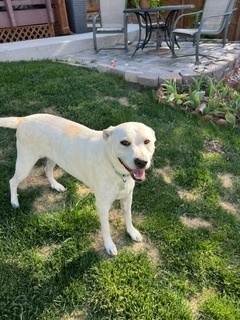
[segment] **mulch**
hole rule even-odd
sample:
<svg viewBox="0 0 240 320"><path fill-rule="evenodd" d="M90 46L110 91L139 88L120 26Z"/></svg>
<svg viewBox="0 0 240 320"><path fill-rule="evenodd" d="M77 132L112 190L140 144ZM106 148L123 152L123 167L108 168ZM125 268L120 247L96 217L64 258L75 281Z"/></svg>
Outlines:
<svg viewBox="0 0 240 320"><path fill-rule="evenodd" d="M240 65L238 65L231 73L230 75L226 77L225 82L231 87L235 89L236 89L240 88Z"/></svg>

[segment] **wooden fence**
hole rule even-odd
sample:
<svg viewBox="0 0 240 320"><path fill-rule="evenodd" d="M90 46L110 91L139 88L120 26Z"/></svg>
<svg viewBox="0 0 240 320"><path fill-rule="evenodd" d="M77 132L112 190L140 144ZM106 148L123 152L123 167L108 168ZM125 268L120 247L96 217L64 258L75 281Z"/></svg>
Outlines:
<svg viewBox="0 0 240 320"><path fill-rule="evenodd" d="M68 21L65 4L65 0L0 0L0 43L34 39L40 38L51 37L57 35L71 34L68 24Z"/></svg>
<svg viewBox="0 0 240 320"><path fill-rule="evenodd" d="M236 7L239 9L233 13L233 15L231 23L229 27L228 37L229 41L240 41L240 0L237 0L236 5ZM205 0L161 0L160 3L162 5L169 5L190 4L194 4L195 6L194 12L202 9L204 4ZM90 12L90 8L92 7L96 8L98 5L98 0L86 0L87 2L87 7ZM185 18L182 20L181 27L187 26L189 26L192 24L192 20L189 18ZM216 5L218 5L217 0L216 1ZM186 10L185 13L187 12Z"/></svg>
<svg viewBox="0 0 240 320"><path fill-rule="evenodd" d="M50 36L70 34L71 32L69 28L69 13L66 12L66 2L70 0L0 0L0 42L6 42L24 40L35 38L46 37ZM228 39L231 41L240 41L240 0L237 0L236 5L238 10L234 12L231 23L229 27ZM195 11L202 9L205 0L161 0L161 5L195 4ZM86 9L88 13L92 12L91 8L96 12L98 5L98 0L86 0ZM182 22L182 27L191 25L193 21L189 18L184 18Z"/></svg>

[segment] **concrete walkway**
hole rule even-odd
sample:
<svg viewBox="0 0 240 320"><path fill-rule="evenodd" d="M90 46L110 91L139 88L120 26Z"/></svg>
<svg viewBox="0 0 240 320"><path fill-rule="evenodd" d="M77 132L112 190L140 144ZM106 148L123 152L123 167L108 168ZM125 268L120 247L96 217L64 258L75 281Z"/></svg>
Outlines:
<svg viewBox="0 0 240 320"><path fill-rule="evenodd" d="M165 45L156 53L154 42L150 43L148 47L143 50L138 50L134 57L131 56L135 48L138 30L136 25L129 25L129 52L125 54L123 50L102 50L97 54L93 51L92 36L92 32L89 33L52 38L32 40L5 44L0 44L0 61L9 61L51 59L76 66L80 66L97 69L100 72L113 73L122 77L127 81L147 86L156 87L167 79L177 79L178 82L184 84L189 82L194 77L198 76L202 73L220 79L226 76L240 64L240 43L228 43L223 49L220 42L211 42L201 44L201 53L209 56L208 58L200 57L201 64L197 66L194 64L195 60L194 55L180 58L172 59L170 51ZM117 44L122 41L121 35L103 35L99 41L101 46L107 43L117 48ZM194 47L189 43L180 43L181 49L175 51L180 55L186 55L194 52Z"/></svg>

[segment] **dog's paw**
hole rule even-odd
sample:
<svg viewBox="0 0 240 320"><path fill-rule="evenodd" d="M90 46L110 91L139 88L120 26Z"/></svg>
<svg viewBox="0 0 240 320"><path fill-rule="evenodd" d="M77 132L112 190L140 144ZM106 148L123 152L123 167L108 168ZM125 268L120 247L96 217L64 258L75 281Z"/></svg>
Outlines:
<svg viewBox="0 0 240 320"><path fill-rule="evenodd" d="M113 241L112 240L107 243L105 243L105 248L107 253L112 256L116 256L117 254L117 248Z"/></svg>
<svg viewBox="0 0 240 320"><path fill-rule="evenodd" d="M65 187L56 181L55 180L52 184L51 182L51 188L57 190L59 192L64 192L66 190Z"/></svg>
<svg viewBox="0 0 240 320"><path fill-rule="evenodd" d="M16 201L11 200L11 204L13 208L18 208L19 207L19 203L20 202Z"/></svg>
<svg viewBox="0 0 240 320"><path fill-rule="evenodd" d="M133 227L133 229L132 227L129 231L128 229L128 232L132 239L133 240L137 242L141 242L143 238L141 234L138 230Z"/></svg>

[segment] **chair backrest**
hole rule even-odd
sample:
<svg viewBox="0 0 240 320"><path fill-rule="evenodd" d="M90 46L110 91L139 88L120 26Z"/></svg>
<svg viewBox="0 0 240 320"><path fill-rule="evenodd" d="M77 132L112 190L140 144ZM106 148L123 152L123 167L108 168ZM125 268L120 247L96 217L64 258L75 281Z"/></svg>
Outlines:
<svg viewBox="0 0 240 320"><path fill-rule="evenodd" d="M202 19L204 19L208 17L208 16L222 14L229 12L233 10L235 6L236 0L206 0L204 6L203 10ZM229 22L229 16L225 16L221 17L217 17L209 19L207 19L205 23L204 22L202 30L208 30L214 32L218 32L218 31L223 29L225 25L225 24Z"/></svg>
<svg viewBox="0 0 240 320"><path fill-rule="evenodd" d="M125 10L127 5L127 0L99 0L100 11L101 23L101 27L104 28L123 28L124 26L124 15L123 10Z"/></svg>

